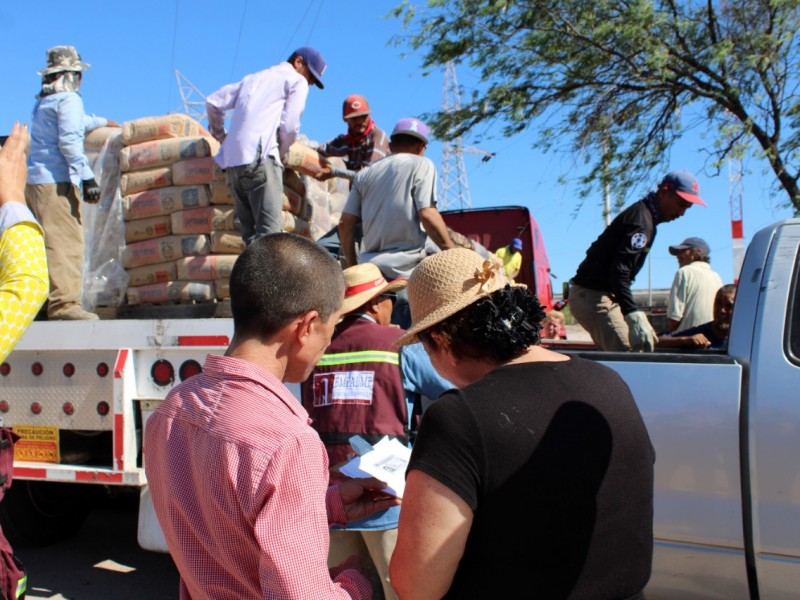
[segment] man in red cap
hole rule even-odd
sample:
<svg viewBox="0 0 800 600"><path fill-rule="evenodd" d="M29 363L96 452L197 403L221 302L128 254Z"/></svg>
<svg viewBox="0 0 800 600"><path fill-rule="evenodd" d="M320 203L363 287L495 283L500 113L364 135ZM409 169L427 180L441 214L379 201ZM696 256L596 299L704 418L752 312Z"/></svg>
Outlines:
<svg viewBox="0 0 800 600"><path fill-rule="evenodd" d="M320 146L317 150L324 156L336 156L345 158L346 169L338 169L333 167L328 163L324 163L322 174L317 178L324 181L332 177L340 177L352 180L357 172L363 168L384 157L389 153L389 139L385 132L376 126L371 116L370 107L365 97L354 94L347 97L343 104L343 118L348 128L347 132Z"/></svg>
<svg viewBox="0 0 800 600"><path fill-rule="evenodd" d="M570 285L569 304L572 314L581 326L586 329L599 349L615 351L652 351L659 339L647 318L635 303L630 286L643 265L655 237L657 224L678 219L694 204L706 206L699 194L699 186L694 176L686 170L670 172L663 179L656 190L620 213L589 248Z"/></svg>

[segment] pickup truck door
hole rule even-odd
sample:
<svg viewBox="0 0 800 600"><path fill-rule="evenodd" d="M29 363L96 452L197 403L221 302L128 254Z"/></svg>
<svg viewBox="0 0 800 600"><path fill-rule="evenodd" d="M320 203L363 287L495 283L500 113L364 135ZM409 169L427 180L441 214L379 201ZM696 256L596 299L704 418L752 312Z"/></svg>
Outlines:
<svg viewBox="0 0 800 600"><path fill-rule="evenodd" d="M728 356L718 353L632 353L586 352L582 356L600 361L618 372L631 389L646 425L656 452L654 502L654 551L652 576L645 592L648 600L749 600L742 521L739 443L739 413L742 367Z"/></svg>
<svg viewBox="0 0 800 600"><path fill-rule="evenodd" d="M767 259L763 260L764 252L753 252L752 265L745 259L740 288L758 292L757 306L748 318L754 324L750 364L746 371L742 431L750 433L743 441L747 470L743 470L745 513L745 527L752 541L748 554L754 597L764 600L797 598L800 591L800 262L797 255L800 242L800 220L779 223L770 237L764 230L760 233L765 239L754 238L751 250L760 240L768 249ZM746 323L737 319L745 314L734 314L732 330ZM737 294L735 313L741 308ZM731 354L738 350L732 343Z"/></svg>

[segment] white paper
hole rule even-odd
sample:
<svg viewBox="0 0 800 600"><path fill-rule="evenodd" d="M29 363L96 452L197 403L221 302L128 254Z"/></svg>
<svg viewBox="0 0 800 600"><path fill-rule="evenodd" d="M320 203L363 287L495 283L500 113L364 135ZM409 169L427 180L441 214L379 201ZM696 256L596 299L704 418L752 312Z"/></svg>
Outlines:
<svg viewBox="0 0 800 600"><path fill-rule="evenodd" d="M340 467L340 471L349 477L360 478L375 477L387 483L386 493L402 498L405 485L405 475L410 458L411 450L396 439L385 437L373 446L374 450L362 456L358 456Z"/></svg>

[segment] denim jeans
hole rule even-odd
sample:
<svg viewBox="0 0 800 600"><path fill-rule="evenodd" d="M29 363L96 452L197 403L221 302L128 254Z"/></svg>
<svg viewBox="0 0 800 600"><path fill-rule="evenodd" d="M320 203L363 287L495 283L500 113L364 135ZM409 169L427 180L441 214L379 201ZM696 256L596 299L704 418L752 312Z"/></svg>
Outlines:
<svg viewBox="0 0 800 600"><path fill-rule="evenodd" d="M248 245L256 239L283 230L282 216L283 168L270 156L262 161L258 155L252 163L226 169L225 174L228 187L235 200L235 215L244 242Z"/></svg>

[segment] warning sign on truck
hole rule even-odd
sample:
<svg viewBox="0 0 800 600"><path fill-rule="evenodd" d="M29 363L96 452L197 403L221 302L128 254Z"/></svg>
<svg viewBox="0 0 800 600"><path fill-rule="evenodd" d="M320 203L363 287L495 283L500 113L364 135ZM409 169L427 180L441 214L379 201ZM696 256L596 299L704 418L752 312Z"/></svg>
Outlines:
<svg viewBox="0 0 800 600"><path fill-rule="evenodd" d="M59 451L59 432L58 427L22 425L16 425L11 429L22 438L14 445L14 461L23 461L55 463L60 462Z"/></svg>

